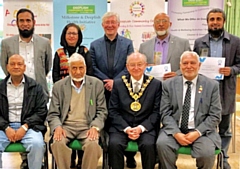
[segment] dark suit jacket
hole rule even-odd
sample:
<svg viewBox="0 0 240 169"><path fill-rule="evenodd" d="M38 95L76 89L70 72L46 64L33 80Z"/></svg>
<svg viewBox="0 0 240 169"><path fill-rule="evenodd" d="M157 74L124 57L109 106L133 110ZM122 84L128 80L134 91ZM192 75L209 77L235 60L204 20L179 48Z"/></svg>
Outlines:
<svg viewBox="0 0 240 169"><path fill-rule="evenodd" d="M221 140L219 135L217 132L217 127L220 122L221 118L221 108L219 92L218 82L217 82L202 75L198 75L195 97L194 110L195 115L194 116L195 129L197 129L201 134L206 136L212 140L215 145L219 148L221 147ZM163 125L162 131L169 135L173 135L179 132L181 132L179 128L179 123L180 119L183 109L183 76L177 76L167 80L163 82L163 88L161 104L160 113L161 117L161 121ZM201 87L203 91L199 92L199 90Z"/></svg>
<svg viewBox="0 0 240 169"><path fill-rule="evenodd" d="M103 37L99 39L98 39L91 43L90 48L90 52L92 59L92 64L94 73L94 77L95 76L102 80L109 79L108 74L109 69L108 68L108 61L107 56L106 45L104 37ZM113 75L114 79L116 78L120 78L122 75L127 74L126 64L126 60L127 56L133 52L134 52L132 41L119 35L118 35L115 53L114 58L114 62L113 71L114 69Z"/></svg>
<svg viewBox="0 0 240 169"><path fill-rule="evenodd" d="M230 76L226 76L223 78L225 79L220 81L220 92L222 108L222 115L226 115L235 112L235 104L236 84L236 75L240 73L240 38L230 34L225 31L224 33L223 42L223 46L222 57L226 58L225 62L225 66L227 67L231 67L231 72ZM201 52L203 48L207 48L209 49L208 56L210 57L210 50L209 34L195 40L194 46L193 50L201 56Z"/></svg>
<svg viewBox="0 0 240 169"><path fill-rule="evenodd" d="M144 126L149 134L156 136L156 129L160 127L159 120L159 114L160 104L162 89L162 85L160 81L153 79L152 80L145 90L142 96L139 101L141 104L141 111L135 112L130 109L130 105L134 100L129 94L129 92L123 80L119 78L114 83L109 105L109 115L110 127L109 132L122 132L127 126L134 127L140 125ZM148 76L144 76L143 84L148 78ZM128 82L131 77L127 76Z"/></svg>

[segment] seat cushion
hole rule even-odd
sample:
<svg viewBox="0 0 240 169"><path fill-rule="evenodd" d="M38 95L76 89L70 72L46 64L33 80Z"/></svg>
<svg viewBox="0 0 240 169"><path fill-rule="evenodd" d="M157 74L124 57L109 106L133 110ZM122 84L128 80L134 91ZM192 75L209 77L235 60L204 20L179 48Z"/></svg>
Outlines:
<svg viewBox="0 0 240 169"><path fill-rule="evenodd" d="M10 143L6 148L4 152L26 152L26 150L24 146L23 147L22 143L18 142L16 143Z"/></svg>
<svg viewBox="0 0 240 169"><path fill-rule="evenodd" d="M126 147L125 151L136 152L138 151L138 146L137 142L133 141L129 141L128 144L127 149Z"/></svg>
<svg viewBox="0 0 240 169"><path fill-rule="evenodd" d="M179 148L177 152L178 154L182 154L191 155L191 147L189 146L183 146ZM222 151L220 149L216 149L215 151L215 155L217 155Z"/></svg>
<svg viewBox="0 0 240 169"><path fill-rule="evenodd" d="M82 150L82 144L79 142L81 141L79 141L75 139L75 140L72 141L68 144L69 148L73 149L74 150Z"/></svg>

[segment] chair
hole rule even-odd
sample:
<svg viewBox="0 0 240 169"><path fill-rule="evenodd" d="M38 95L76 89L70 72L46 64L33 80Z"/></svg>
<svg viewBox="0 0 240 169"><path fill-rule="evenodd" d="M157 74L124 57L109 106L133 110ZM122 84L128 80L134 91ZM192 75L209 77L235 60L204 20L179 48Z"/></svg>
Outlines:
<svg viewBox="0 0 240 169"><path fill-rule="evenodd" d="M10 143L6 148L4 151L5 152L20 152L18 153L23 152L27 152L25 148L22 143L18 142L14 143ZM46 142L45 141L45 145L46 149L44 153L44 157L43 161L44 159L43 163L45 165L41 168L46 169L48 169L48 150Z"/></svg>
<svg viewBox="0 0 240 169"><path fill-rule="evenodd" d="M220 149L216 149L215 151L215 155L217 155L217 162L216 169L220 169L221 167L222 165L223 167L223 155ZM191 147L189 146L183 146L179 148L177 152L179 154L191 155Z"/></svg>
<svg viewBox="0 0 240 169"><path fill-rule="evenodd" d="M82 150L82 144L76 139L72 140L68 145L68 147L72 149L73 150ZM103 158L102 165L102 169L108 169L108 166L105 164L108 164L106 160L107 160L106 155L104 148L105 147L100 144L103 148ZM52 154L52 169L57 169L57 164L56 166L55 160ZM49 142L49 146L50 148L50 144L53 142Z"/></svg>
<svg viewBox="0 0 240 169"><path fill-rule="evenodd" d="M138 145L136 141L129 141L126 149L124 150L127 151L131 152L135 152L139 151ZM160 163L158 163L159 167L157 168L161 169L161 167Z"/></svg>

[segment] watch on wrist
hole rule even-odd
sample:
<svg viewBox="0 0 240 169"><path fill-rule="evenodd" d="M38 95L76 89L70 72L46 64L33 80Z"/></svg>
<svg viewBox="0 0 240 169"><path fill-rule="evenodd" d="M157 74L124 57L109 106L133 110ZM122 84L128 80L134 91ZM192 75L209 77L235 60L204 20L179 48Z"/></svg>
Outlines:
<svg viewBox="0 0 240 169"><path fill-rule="evenodd" d="M26 131L29 129L24 125L20 126Z"/></svg>

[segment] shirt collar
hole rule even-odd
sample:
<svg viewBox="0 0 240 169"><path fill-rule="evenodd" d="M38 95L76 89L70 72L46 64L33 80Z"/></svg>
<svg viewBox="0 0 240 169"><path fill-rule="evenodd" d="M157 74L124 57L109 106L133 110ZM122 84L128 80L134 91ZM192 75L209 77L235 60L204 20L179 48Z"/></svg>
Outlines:
<svg viewBox="0 0 240 169"><path fill-rule="evenodd" d="M24 41L23 41L19 35L19 42L23 42L28 43ZM31 42L33 42L33 35L30 41Z"/></svg>
<svg viewBox="0 0 240 169"><path fill-rule="evenodd" d="M192 80L191 81L193 85L196 85L198 77L198 75ZM185 81L190 81L188 80L183 76L183 85L187 82Z"/></svg>
<svg viewBox="0 0 240 169"><path fill-rule="evenodd" d="M117 40L118 36L118 33L116 36L112 41L106 36L106 33L104 36L105 41L113 42Z"/></svg>
<svg viewBox="0 0 240 169"><path fill-rule="evenodd" d="M7 84L12 84L11 76L10 76L7 81ZM25 82L25 77L23 76L21 83L22 84L26 83Z"/></svg>
<svg viewBox="0 0 240 169"><path fill-rule="evenodd" d="M82 87L85 83L85 78L87 77L84 77L81 85L79 88L77 88L72 79L71 77L71 86L75 88L75 89L79 89L82 88Z"/></svg>
<svg viewBox="0 0 240 169"><path fill-rule="evenodd" d="M168 36L162 40L161 40L156 37L155 43L156 41L156 43L160 42L160 43L164 42L168 43L169 41L169 39L170 35L168 33Z"/></svg>
<svg viewBox="0 0 240 169"><path fill-rule="evenodd" d="M218 41L219 40L223 38L224 38L224 30L218 38L213 38L211 34L209 34L210 40Z"/></svg>
<svg viewBox="0 0 240 169"><path fill-rule="evenodd" d="M135 82L138 82L141 86L143 82L143 74L142 77L141 77L139 81L138 79L138 81L131 76L130 78L133 85Z"/></svg>

